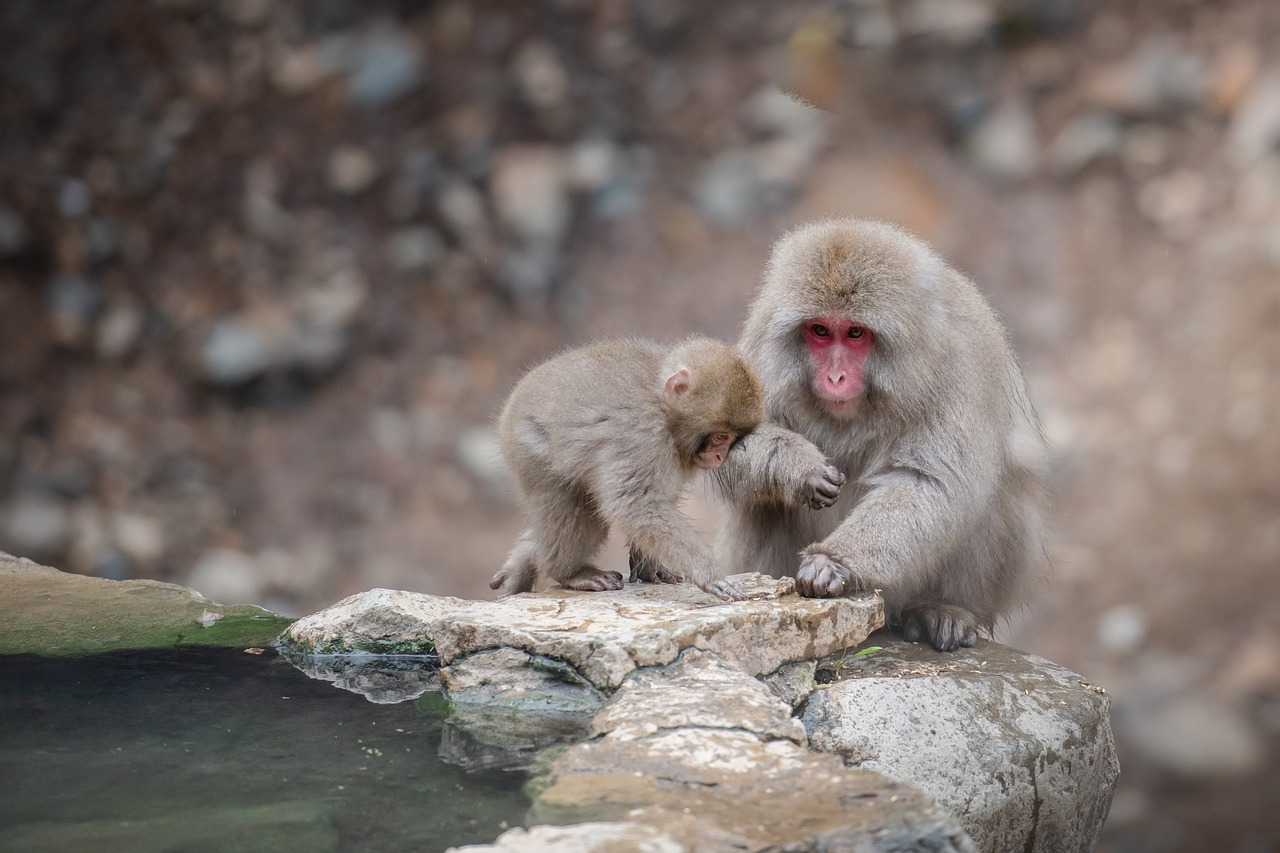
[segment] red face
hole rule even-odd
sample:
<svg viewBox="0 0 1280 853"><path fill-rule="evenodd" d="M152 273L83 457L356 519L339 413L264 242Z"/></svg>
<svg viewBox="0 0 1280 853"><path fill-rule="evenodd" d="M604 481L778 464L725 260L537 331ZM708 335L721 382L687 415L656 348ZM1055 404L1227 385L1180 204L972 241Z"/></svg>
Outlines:
<svg viewBox="0 0 1280 853"><path fill-rule="evenodd" d="M730 448L738 436L733 432L725 431L713 433L708 436L704 445L695 455L694 463L696 467L704 469L713 469L718 467L723 463Z"/></svg>
<svg viewBox="0 0 1280 853"><path fill-rule="evenodd" d="M814 393L827 404L828 409L836 413L853 412L866 389L863 372L866 359L872 348L874 335L871 330L846 318L830 317L819 317L806 320L804 327L804 339L812 358L814 369L812 380Z"/></svg>

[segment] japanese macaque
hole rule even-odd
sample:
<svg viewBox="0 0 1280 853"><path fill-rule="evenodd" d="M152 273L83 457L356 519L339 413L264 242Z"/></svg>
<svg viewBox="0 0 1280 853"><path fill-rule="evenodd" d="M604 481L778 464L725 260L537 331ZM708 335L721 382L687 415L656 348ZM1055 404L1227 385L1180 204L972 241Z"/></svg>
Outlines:
<svg viewBox="0 0 1280 853"><path fill-rule="evenodd" d="M757 426L763 418L763 388L744 358L729 345L705 338L692 338L669 348L639 340L605 342L567 352L535 368L518 383L499 418L500 446L518 482L530 523L489 585L504 595L532 590L539 571L564 587L579 590L622 589L622 574L597 568L591 562L613 526L626 535L633 549L664 568L645 579L686 580L724 600L744 597L718 570L711 548L699 538L677 506L683 490L696 470L722 466L733 444Z"/></svg>
<svg viewBox="0 0 1280 853"><path fill-rule="evenodd" d="M830 597L880 589L888 621L912 641L924 639L943 652L971 645L1018 601L1020 583L1044 565L1045 443L1021 373L1000 322L972 282L914 237L888 224L845 219L810 224L785 235L776 245L739 342L766 389L766 422L744 440L715 475L731 507L715 548L722 563L775 576L794 575L801 596Z"/></svg>

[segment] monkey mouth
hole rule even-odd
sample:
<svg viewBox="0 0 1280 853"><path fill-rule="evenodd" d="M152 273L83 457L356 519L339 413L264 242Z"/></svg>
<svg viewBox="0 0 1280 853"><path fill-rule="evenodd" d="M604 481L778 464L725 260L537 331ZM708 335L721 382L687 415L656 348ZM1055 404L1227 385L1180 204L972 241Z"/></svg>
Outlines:
<svg viewBox="0 0 1280 853"><path fill-rule="evenodd" d="M856 413L862 400L862 396L858 395L850 398L836 398L824 396L819 397L823 407L831 414L843 417L851 416Z"/></svg>

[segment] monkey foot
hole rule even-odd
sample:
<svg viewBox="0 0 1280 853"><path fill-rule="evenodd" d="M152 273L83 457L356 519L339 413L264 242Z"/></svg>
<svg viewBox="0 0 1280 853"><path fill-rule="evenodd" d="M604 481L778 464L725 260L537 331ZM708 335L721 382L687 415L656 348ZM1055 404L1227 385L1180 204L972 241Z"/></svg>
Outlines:
<svg viewBox="0 0 1280 853"><path fill-rule="evenodd" d="M902 632L905 639L910 642L926 641L939 651L950 652L962 646L971 648L977 640L978 626L976 617L966 609L954 605L930 604L915 607L903 613L901 619Z"/></svg>
<svg viewBox="0 0 1280 853"><path fill-rule="evenodd" d="M617 571L603 571L592 566L583 566L573 575L560 581L561 585L567 588L582 591L593 591L622 590L624 583L623 576Z"/></svg>
<svg viewBox="0 0 1280 853"><path fill-rule="evenodd" d="M672 584L683 582L683 578L677 574L667 569L658 561L643 554L632 545L629 550L630 583L641 582Z"/></svg>

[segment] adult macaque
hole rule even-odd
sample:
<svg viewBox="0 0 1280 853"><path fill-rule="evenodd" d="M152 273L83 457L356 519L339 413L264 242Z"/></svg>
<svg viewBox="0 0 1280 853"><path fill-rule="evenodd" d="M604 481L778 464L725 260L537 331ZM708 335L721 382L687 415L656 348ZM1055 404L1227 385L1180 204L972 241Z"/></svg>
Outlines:
<svg viewBox="0 0 1280 853"><path fill-rule="evenodd" d="M919 240L888 224L845 219L802 226L777 242L739 343L766 388L767 421L739 446L716 475L732 506L716 547L722 563L777 576L794 575L800 595L826 598L879 588L885 600L888 620L910 640L924 639L941 651L970 645L1017 601L1019 582L1044 564L1043 524L1045 443L1021 374L1000 322L974 285ZM828 512L818 510L836 490L840 495Z"/></svg>
<svg viewBox="0 0 1280 853"><path fill-rule="evenodd" d="M560 355L534 369L517 384L500 416L500 446L517 480L529 515L529 526L489 585L504 595L532 590L539 570L562 586L579 590L621 589L621 573L601 570L590 563L614 525L624 533L634 548L664 565L663 580L684 579L723 599L741 599L743 594L721 577L710 548L698 536L677 507L681 493L696 469L713 469L723 464L732 445L759 424L763 416L763 389L745 359L732 347L710 339L693 338L671 347L635 340L600 343Z"/></svg>

